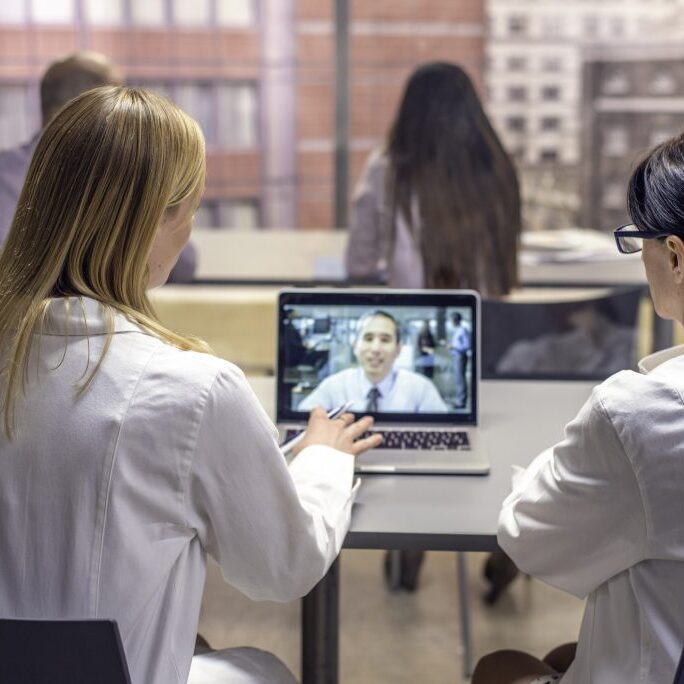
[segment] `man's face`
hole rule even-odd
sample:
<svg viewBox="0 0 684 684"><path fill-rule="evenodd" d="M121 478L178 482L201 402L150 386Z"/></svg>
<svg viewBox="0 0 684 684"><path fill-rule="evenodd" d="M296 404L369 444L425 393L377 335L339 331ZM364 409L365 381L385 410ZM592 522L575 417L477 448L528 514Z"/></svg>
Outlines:
<svg viewBox="0 0 684 684"><path fill-rule="evenodd" d="M357 337L354 347L354 353L370 382L376 384L386 377L391 370L400 351L395 324L389 319L384 316L372 316L365 321Z"/></svg>

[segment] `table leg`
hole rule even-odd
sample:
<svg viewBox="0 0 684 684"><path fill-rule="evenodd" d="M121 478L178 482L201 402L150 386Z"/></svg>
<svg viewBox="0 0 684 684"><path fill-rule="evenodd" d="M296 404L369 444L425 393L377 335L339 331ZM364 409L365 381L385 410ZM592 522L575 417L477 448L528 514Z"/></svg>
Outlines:
<svg viewBox="0 0 684 684"><path fill-rule="evenodd" d="M302 600L301 627L301 636L302 684L337 684L339 675L338 653L339 645L339 556L323 578Z"/></svg>
<svg viewBox="0 0 684 684"><path fill-rule="evenodd" d="M468 580L466 560L466 554L462 552L457 552L458 584L460 624L463 666L463 675L465 679L469 679L472 673L472 650L469 599L468 588Z"/></svg>

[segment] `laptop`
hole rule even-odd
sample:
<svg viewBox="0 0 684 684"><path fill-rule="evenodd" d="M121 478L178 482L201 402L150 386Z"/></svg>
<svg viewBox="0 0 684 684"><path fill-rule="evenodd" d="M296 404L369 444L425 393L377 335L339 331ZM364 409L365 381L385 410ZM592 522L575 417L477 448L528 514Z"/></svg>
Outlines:
<svg viewBox="0 0 684 684"><path fill-rule="evenodd" d="M375 420L372 431L383 434L383 444L356 458L357 473L488 474L489 460L478 425L480 318L480 296L472 290L401 290L349 288L332 290L300 289L280 291L278 306L278 349L276 415L279 428L287 440L305 428L310 409L320 405L329 412L345 404L358 417L371 414Z"/></svg>

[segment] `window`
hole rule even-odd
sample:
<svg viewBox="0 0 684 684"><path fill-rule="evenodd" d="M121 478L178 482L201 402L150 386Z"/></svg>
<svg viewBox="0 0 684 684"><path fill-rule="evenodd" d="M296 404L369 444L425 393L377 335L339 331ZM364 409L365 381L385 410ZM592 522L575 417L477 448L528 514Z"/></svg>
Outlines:
<svg viewBox="0 0 684 684"><path fill-rule="evenodd" d="M593 38L597 36L599 32L599 27L598 18L594 16L587 16L584 20L584 32L587 38Z"/></svg>
<svg viewBox="0 0 684 684"><path fill-rule="evenodd" d="M622 37L625 32L625 20L621 17L612 17L610 24L610 29L611 37Z"/></svg>
<svg viewBox="0 0 684 684"><path fill-rule="evenodd" d="M220 199L218 200L207 200L203 201L195 215L194 225L201 228L224 228L247 230L258 229L260 224L259 217L259 203L257 199Z"/></svg>
<svg viewBox="0 0 684 684"><path fill-rule="evenodd" d="M40 24L68 24L75 21L75 11L74 0L31 0L31 17L34 22Z"/></svg>
<svg viewBox="0 0 684 684"><path fill-rule="evenodd" d="M562 71L563 64L561 59L557 57L546 57L541 60L541 70L547 72L558 72Z"/></svg>
<svg viewBox="0 0 684 684"><path fill-rule="evenodd" d="M37 102L33 103L35 107L31 107L31 91L28 85L19 84L15 85L0 85L0 149L12 147L23 141L27 141L38 128L36 119L37 111Z"/></svg>
<svg viewBox="0 0 684 684"><path fill-rule="evenodd" d="M559 117L553 116L546 116L541 118L540 123L540 127L542 131L556 131L560 130L561 126L561 122Z"/></svg>
<svg viewBox="0 0 684 684"><path fill-rule="evenodd" d="M123 6L123 0L84 0L84 9L86 21L90 24L97 26L119 26L123 24L124 17Z"/></svg>
<svg viewBox="0 0 684 684"><path fill-rule="evenodd" d="M602 151L605 156L618 157L624 156L629 150L629 135L628 130L623 126L613 125L603 130L603 140Z"/></svg>
<svg viewBox="0 0 684 684"><path fill-rule="evenodd" d="M24 0L3 0L0 3L0 24L20 24L26 22L26 6Z"/></svg>
<svg viewBox="0 0 684 684"><path fill-rule="evenodd" d="M563 32L563 21L561 17L553 15L548 15L550 16L543 17L541 23L541 29L544 36L548 37L561 36Z"/></svg>
<svg viewBox="0 0 684 684"><path fill-rule="evenodd" d="M604 187L601 199L601 205L603 209L613 210L618 209L624 209L625 205L625 191L623 183L614 181L607 183Z"/></svg>
<svg viewBox="0 0 684 684"><path fill-rule="evenodd" d="M539 159L542 162L547 163L554 162L558 161L559 155L557 149L553 148L544 148L540 150Z"/></svg>
<svg viewBox="0 0 684 684"><path fill-rule="evenodd" d="M134 1L130 3L131 15L132 24L140 26L162 26L166 24L165 0L145 0L144 2Z"/></svg>
<svg viewBox="0 0 684 684"><path fill-rule="evenodd" d="M526 17L517 15L513 15L508 18L508 32L512 35L522 35L526 33L527 29L527 21Z"/></svg>
<svg viewBox="0 0 684 684"><path fill-rule="evenodd" d="M185 27L209 26L210 21L210 5L209 0L193 0L189 3L188 0L173 0L172 8L173 10L173 21L175 25Z"/></svg>
<svg viewBox="0 0 684 684"><path fill-rule="evenodd" d="M527 61L525 57L517 56L513 56L507 58L507 66L508 70L513 71L522 71L526 69L527 65Z"/></svg>
<svg viewBox="0 0 684 684"><path fill-rule="evenodd" d="M254 0L216 0L216 23L220 26L248 26L254 24L256 20L256 16Z"/></svg>
<svg viewBox="0 0 684 684"><path fill-rule="evenodd" d="M523 86L514 86L509 88L508 89L508 99L512 101L519 102L525 101L527 98L527 89Z"/></svg>
<svg viewBox="0 0 684 684"><path fill-rule="evenodd" d="M602 82L602 92L606 95L622 95L628 93L630 89L630 84L626 73L619 69L610 70Z"/></svg>
<svg viewBox="0 0 684 684"><path fill-rule="evenodd" d="M543 100L548 101L558 101L560 98L560 91L559 87L555 86L544 86L541 90L541 96Z"/></svg>
<svg viewBox="0 0 684 684"><path fill-rule="evenodd" d="M213 146L217 143L216 136L214 90L211 83L193 82L180 83L175 86L173 93L173 99L180 107L196 120L202 129L208 146Z"/></svg>
<svg viewBox="0 0 684 684"><path fill-rule="evenodd" d="M507 118L506 123L508 130L515 132L524 132L526 129L526 121L525 117L521 116L512 116Z"/></svg>
<svg viewBox="0 0 684 684"><path fill-rule="evenodd" d="M667 129L660 129L660 128L652 131L649 138L649 146L654 146L658 145L667 140L673 137L677 134L677 130Z"/></svg>
<svg viewBox="0 0 684 684"><path fill-rule="evenodd" d="M250 83L236 85L232 84L219 84L217 90L219 119L217 129L217 144L223 149L239 149L255 147L258 141L256 85Z"/></svg>
<svg viewBox="0 0 684 684"><path fill-rule="evenodd" d="M661 71L654 76L650 83L649 89L652 94L657 95L669 95L674 94L677 88L676 80L670 72Z"/></svg>

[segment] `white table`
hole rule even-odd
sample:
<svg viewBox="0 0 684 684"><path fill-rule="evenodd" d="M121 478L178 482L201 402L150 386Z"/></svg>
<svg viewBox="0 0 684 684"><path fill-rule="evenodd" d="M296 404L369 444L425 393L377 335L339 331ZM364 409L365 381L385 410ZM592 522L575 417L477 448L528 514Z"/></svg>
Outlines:
<svg viewBox="0 0 684 684"><path fill-rule="evenodd" d="M593 383L560 381L552 382L483 381L481 391L482 425L491 462L491 473L487 476L426 476L386 475L364 476L352 514L351 528L344 543L344 548L385 549L406 548L428 550L470 551L497 550L496 538L497 520L501 503L510 490L511 464L527 465L538 452L562 439L564 425L575 415L590 393ZM339 566L337 561L326 576L302 602L302 684L335 684L338 680L338 634ZM253 378L250 382L269 414L274 415L274 380L270 378Z"/></svg>

